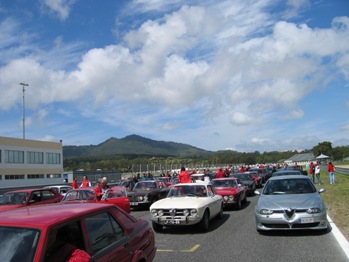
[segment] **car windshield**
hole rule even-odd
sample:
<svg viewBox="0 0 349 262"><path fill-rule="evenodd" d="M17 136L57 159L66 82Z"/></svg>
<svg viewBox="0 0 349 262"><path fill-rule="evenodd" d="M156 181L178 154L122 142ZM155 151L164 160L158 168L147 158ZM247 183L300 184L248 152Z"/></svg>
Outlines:
<svg viewBox="0 0 349 262"><path fill-rule="evenodd" d="M265 186L263 192L264 195L289 194L296 194L315 193L316 189L313 184L309 179L283 179L281 180L269 180Z"/></svg>
<svg viewBox="0 0 349 262"><path fill-rule="evenodd" d="M244 180L249 180L251 178L251 174L246 174L248 173L244 174L240 174L234 175L234 177Z"/></svg>
<svg viewBox="0 0 349 262"><path fill-rule="evenodd" d="M0 200L0 205L24 205L26 202L27 198L29 194L28 192L17 192L15 193L6 193Z"/></svg>
<svg viewBox="0 0 349 262"><path fill-rule="evenodd" d="M126 189L122 187L112 187L108 192L106 196L106 198L113 198L126 197L127 195Z"/></svg>
<svg viewBox="0 0 349 262"><path fill-rule="evenodd" d="M72 190L74 191L69 191L65 196L62 202L76 201L87 200L94 200L96 199L96 195L94 190Z"/></svg>
<svg viewBox="0 0 349 262"><path fill-rule="evenodd" d="M6 227L1 226L0 229L0 253L5 261L21 261L26 262L33 261L36 251L38 244L40 233L40 231L38 230L26 228Z"/></svg>
<svg viewBox="0 0 349 262"><path fill-rule="evenodd" d="M137 182L135 186L134 185L134 189L149 190L157 188L157 183L154 181L149 182L143 181L145 182Z"/></svg>
<svg viewBox="0 0 349 262"><path fill-rule="evenodd" d="M205 186L203 185L180 185L178 186L174 186L169 192L167 197L183 197L187 196L202 197L207 197L207 191Z"/></svg>
<svg viewBox="0 0 349 262"><path fill-rule="evenodd" d="M224 187L228 188L230 187L234 187L238 185L236 180L231 179L227 179L225 180L212 180L212 184L216 187Z"/></svg>

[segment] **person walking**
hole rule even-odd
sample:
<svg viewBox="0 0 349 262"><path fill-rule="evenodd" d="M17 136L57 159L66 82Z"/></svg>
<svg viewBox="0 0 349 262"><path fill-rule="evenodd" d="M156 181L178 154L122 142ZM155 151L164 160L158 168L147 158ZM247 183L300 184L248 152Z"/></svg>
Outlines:
<svg viewBox="0 0 349 262"><path fill-rule="evenodd" d="M110 188L107 184L108 184L107 178L105 177L103 177L100 181L100 182L95 189L96 193L97 199L100 201L104 195L104 194L109 193L107 192L111 189Z"/></svg>
<svg viewBox="0 0 349 262"><path fill-rule="evenodd" d="M330 184L335 184L336 180L335 182L335 166L331 163L333 162L329 162L328 165L328 170L330 178Z"/></svg>
<svg viewBox="0 0 349 262"><path fill-rule="evenodd" d="M319 163L316 163L315 168L315 174L317 179L318 185L321 185L320 171L321 171Z"/></svg>
<svg viewBox="0 0 349 262"><path fill-rule="evenodd" d="M77 178L75 177L73 180L72 184L72 188L75 189L77 189L79 187L77 182Z"/></svg>

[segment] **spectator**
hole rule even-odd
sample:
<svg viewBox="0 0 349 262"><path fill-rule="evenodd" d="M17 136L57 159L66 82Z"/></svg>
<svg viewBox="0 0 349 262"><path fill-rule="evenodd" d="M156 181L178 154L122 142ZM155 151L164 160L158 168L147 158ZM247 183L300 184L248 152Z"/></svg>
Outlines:
<svg viewBox="0 0 349 262"><path fill-rule="evenodd" d="M72 184L72 188L75 189L77 189L79 187L77 182L77 178L75 177L73 180Z"/></svg>
<svg viewBox="0 0 349 262"><path fill-rule="evenodd" d="M224 178L225 177L225 173L224 173L222 168L219 168L219 170L216 175L216 178Z"/></svg>
<svg viewBox="0 0 349 262"><path fill-rule="evenodd" d="M313 162L311 162L310 165L309 172L311 175L312 182L315 183L315 177L314 179L315 173L315 166Z"/></svg>
<svg viewBox="0 0 349 262"><path fill-rule="evenodd" d="M330 178L330 184L335 184L336 180L335 179L335 166L331 163L333 162L329 162L328 165L328 170Z"/></svg>
<svg viewBox="0 0 349 262"><path fill-rule="evenodd" d="M85 175L83 178L83 180L80 186L80 187L84 188L85 187L91 187L91 182L89 181L87 176Z"/></svg>
<svg viewBox="0 0 349 262"><path fill-rule="evenodd" d="M95 189L97 198L99 201L103 197L105 193L108 193L109 189L110 189L108 185L107 186L108 181L107 183L107 179L108 178L104 177L100 180L100 182Z"/></svg>
<svg viewBox="0 0 349 262"><path fill-rule="evenodd" d="M182 166L181 171L179 175L179 183L192 183L192 180L190 174L186 171L184 167L183 168Z"/></svg>
<svg viewBox="0 0 349 262"><path fill-rule="evenodd" d="M321 185L320 172L320 166L318 162L317 162L315 166L315 173L317 180L318 184Z"/></svg>

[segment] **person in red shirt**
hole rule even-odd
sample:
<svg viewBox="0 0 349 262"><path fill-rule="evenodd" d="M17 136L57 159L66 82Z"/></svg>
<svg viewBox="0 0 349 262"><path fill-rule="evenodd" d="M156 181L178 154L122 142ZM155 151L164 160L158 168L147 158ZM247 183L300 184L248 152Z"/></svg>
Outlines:
<svg viewBox="0 0 349 262"><path fill-rule="evenodd" d="M75 177L73 180L72 184L72 188L75 189L77 189L79 187L77 182L77 178Z"/></svg>
<svg viewBox="0 0 349 262"><path fill-rule="evenodd" d="M240 170L238 171L241 172L243 172L241 173L245 172L245 170L244 166L241 166Z"/></svg>
<svg viewBox="0 0 349 262"><path fill-rule="evenodd" d="M331 163L333 162L329 162L328 165L328 170L330 177L330 184L335 184L336 180L335 182L335 166Z"/></svg>
<svg viewBox="0 0 349 262"><path fill-rule="evenodd" d="M222 168L219 168L219 170L216 175L216 178L224 178L225 177L225 173L224 173Z"/></svg>
<svg viewBox="0 0 349 262"><path fill-rule="evenodd" d="M97 197L98 200L102 200L101 199L105 193L108 193L109 189L110 189L108 185L107 184L107 179L108 178L104 177L100 180L100 182L95 189Z"/></svg>
<svg viewBox="0 0 349 262"><path fill-rule="evenodd" d="M88 179L86 175L85 177L84 175L83 180L80 186L81 187L91 187L91 183Z"/></svg>
<svg viewBox="0 0 349 262"><path fill-rule="evenodd" d="M182 183L192 183L192 180L190 174L186 171L184 167L181 168L181 174L180 172L178 179L179 177L179 182Z"/></svg>

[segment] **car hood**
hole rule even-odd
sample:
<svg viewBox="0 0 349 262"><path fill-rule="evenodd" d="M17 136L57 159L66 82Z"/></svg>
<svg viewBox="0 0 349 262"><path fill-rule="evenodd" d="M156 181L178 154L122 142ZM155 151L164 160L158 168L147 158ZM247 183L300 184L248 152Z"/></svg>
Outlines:
<svg viewBox="0 0 349 262"><path fill-rule="evenodd" d="M208 203L210 198L208 197L190 197L186 196L184 197L170 197L157 201L151 205L150 209L157 208L163 209L170 208L198 208Z"/></svg>
<svg viewBox="0 0 349 262"><path fill-rule="evenodd" d="M216 190L219 195L232 195L237 194L238 190L238 188L236 187L227 188L225 187L215 187Z"/></svg>
<svg viewBox="0 0 349 262"><path fill-rule="evenodd" d="M289 195L291 194L279 195L261 195L259 201L258 199L257 208L275 209L273 210L290 208L293 209L307 209L313 207L320 207L320 208L324 207L324 203L319 193L313 193L309 194L295 194Z"/></svg>
<svg viewBox="0 0 349 262"><path fill-rule="evenodd" d="M128 192L127 195L130 196L146 195L150 194L151 193L157 192L159 190L155 189L152 189L154 190L133 190Z"/></svg>

